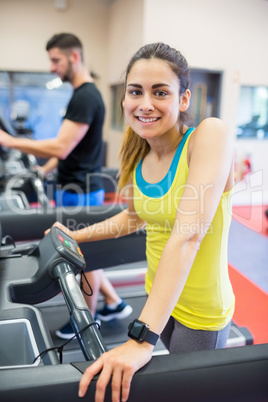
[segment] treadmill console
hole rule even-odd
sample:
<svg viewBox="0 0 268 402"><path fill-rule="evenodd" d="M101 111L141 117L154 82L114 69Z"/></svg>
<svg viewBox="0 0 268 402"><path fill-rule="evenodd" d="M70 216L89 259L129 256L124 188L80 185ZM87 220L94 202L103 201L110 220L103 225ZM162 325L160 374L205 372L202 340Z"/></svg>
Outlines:
<svg viewBox="0 0 268 402"><path fill-rule="evenodd" d="M55 248L60 255L70 263L83 269L85 265L85 261L82 253L78 245L74 239L69 236L57 227L53 227L51 230L51 235L52 243L54 244Z"/></svg>
<svg viewBox="0 0 268 402"><path fill-rule="evenodd" d="M34 276L30 278L28 282L15 285L15 284L10 287L12 301L21 303L34 304L40 303L49 299L57 295L61 290L58 280L55 277L54 268L60 264L66 264L66 271L71 270L75 276L84 269L86 265L83 255L76 241L69 236L57 227L52 227L49 233L41 240L37 246L26 258L33 260L37 264L38 268Z"/></svg>

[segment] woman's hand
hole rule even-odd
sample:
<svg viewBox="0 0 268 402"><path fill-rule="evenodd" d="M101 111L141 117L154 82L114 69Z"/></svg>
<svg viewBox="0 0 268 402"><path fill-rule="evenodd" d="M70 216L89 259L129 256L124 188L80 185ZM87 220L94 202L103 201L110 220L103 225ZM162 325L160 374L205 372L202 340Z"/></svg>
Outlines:
<svg viewBox="0 0 268 402"><path fill-rule="evenodd" d="M63 231L65 233L71 237L73 237L72 235L72 231L70 230L65 226L59 222L58 221L56 222L51 226L53 227L57 227ZM50 229L50 228L46 230L44 234L47 235L49 233Z"/></svg>
<svg viewBox="0 0 268 402"><path fill-rule="evenodd" d="M121 401L123 402L127 401L129 395L132 378L135 373L142 367L149 362L152 356L153 346L146 342L141 344L131 339L124 344L105 353L95 362L91 366L87 368L79 384L79 396L82 397L86 394L87 389L93 377L101 371L99 378L96 384L95 402L104 402L106 388L111 378L112 396L112 401L117 402Z"/></svg>

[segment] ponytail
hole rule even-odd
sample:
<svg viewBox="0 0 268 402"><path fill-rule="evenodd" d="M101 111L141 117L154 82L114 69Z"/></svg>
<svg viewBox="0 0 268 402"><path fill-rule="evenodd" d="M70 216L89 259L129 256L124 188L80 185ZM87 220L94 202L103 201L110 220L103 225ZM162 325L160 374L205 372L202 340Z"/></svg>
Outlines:
<svg viewBox="0 0 268 402"><path fill-rule="evenodd" d="M148 154L150 147L146 140L142 138L135 133L130 126L127 126L124 134L122 144L120 149L119 154L121 160L121 164L118 176L119 176L118 189L119 191L123 189L127 184L131 175L131 174L135 167L138 162Z"/></svg>

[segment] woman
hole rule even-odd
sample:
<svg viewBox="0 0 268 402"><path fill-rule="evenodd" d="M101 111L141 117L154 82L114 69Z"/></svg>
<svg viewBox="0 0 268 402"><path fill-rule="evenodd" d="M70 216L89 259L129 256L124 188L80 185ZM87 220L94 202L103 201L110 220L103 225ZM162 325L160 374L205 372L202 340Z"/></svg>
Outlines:
<svg viewBox="0 0 268 402"><path fill-rule="evenodd" d="M130 325L129 340L124 344L104 354L87 369L80 382L79 396L84 396L91 379L101 371L96 388L96 401L103 401L106 387L112 377L112 401L127 401L130 390L130 385L133 374L151 359L153 347L159 335L170 353L225 347L234 309L234 297L228 274L227 243L231 214L229 208L230 193L233 186L233 144L232 137L223 122L215 118L207 118L194 129L186 125L186 112L190 103L189 72L187 62L179 52L162 43L145 45L133 56L126 71L125 92L122 104L128 128L125 134L121 150L122 161L119 188L129 188L129 204L128 209L104 222L89 227L84 230L70 233L79 242L100 240L130 233L146 224L147 241L146 248L148 264L145 286L148 298L138 320Z"/></svg>

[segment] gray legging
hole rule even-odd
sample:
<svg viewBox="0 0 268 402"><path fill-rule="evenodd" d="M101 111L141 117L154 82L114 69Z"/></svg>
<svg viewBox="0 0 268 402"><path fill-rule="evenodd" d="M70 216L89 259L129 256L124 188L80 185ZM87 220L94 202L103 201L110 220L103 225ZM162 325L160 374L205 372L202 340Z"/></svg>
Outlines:
<svg viewBox="0 0 268 402"><path fill-rule="evenodd" d="M223 330L215 331L195 330L186 327L180 323L171 316L168 322L161 335L161 339L163 343L170 353L177 353L195 351L209 349L214 349L225 348L228 338L230 330L231 322L229 322Z"/></svg>

